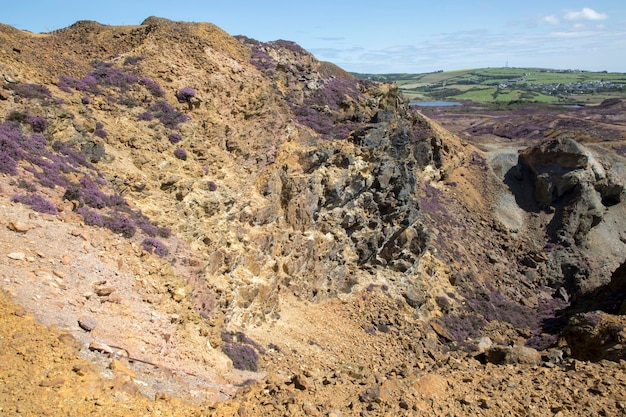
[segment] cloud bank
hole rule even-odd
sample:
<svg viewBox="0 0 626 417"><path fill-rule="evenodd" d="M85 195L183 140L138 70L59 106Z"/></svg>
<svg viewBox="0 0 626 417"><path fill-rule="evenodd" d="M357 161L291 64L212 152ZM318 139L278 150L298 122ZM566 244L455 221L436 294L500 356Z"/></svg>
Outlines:
<svg viewBox="0 0 626 417"><path fill-rule="evenodd" d="M608 18L608 14L600 13L590 8L585 7L581 10L569 10L565 12L564 18L567 20L592 20L590 21L604 20Z"/></svg>

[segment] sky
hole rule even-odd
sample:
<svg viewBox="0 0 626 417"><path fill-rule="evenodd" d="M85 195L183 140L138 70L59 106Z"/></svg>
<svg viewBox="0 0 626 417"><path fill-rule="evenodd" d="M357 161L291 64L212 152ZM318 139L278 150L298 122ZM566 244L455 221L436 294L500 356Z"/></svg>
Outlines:
<svg viewBox="0 0 626 417"><path fill-rule="evenodd" d="M9 1L0 8L0 23L37 33L50 31L68 26L79 20L92 20L109 25L135 25L152 16L191 22L211 22L232 35L243 35L263 42L281 39L294 41L321 60L332 62L351 72L382 74L387 73L418 73L488 67L532 67L597 71L626 72L626 2L622 0L533 0L515 1L493 0L368 0L354 1L326 0L304 1L170 0L38 1Z"/></svg>

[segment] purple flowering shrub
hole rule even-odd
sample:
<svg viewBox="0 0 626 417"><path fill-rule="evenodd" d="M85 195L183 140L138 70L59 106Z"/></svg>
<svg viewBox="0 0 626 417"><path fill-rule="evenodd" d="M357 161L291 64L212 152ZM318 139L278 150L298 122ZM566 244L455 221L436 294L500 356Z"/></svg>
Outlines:
<svg viewBox="0 0 626 417"><path fill-rule="evenodd" d="M163 97L165 96L165 92L159 84L153 80L147 77L143 77L139 79L139 84L143 86L155 97Z"/></svg>
<svg viewBox="0 0 626 417"><path fill-rule="evenodd" d="M278 62L267 53L267 46L263 43L254 39L249 38L245 36L240 35L235 37L243 44L249 47L251 51L251 56L250 63L267 76L272 77L275 73L278 63Z"/></svg>
<svg viewBox="0 0 626 417"><path fill-rule="evenodd" d="M99 94L100 90L98 86L98 80L92 75L88 74L81 79L76 79L72 77L63 75L60 76L57 85L61 91L68 93L72 93L72 89L79 91L92 93L93 94Z"/></svg>
<svg viewBox="0 0 626 417"><path fill-rule="evenodd" d="M138 115L138 119L141 121L150 121L154 119L154 115L149 111L144 111L146 112L143 112Z"/></svg>
<svg viewBox="0 0 626 417"><path fill-rule="evenodd" d="M173 144L179 143L182 139L182 137L179 133L173 132L174 133L170 133L168 137L169 141Z"/></svg>
<svg viewBox="0 0 626 417"><path fill-rule="evenodd" d="M33 115L27 110L23 111L19 111L13 110L7 116L5 120L29 125L34 132L41 133L49 126L50 122L46 118L39 116Z"/></svg>
<svg viewBox="0 0 626 417"><path fill-rule="evenodd" d="M314 108L302 105L304 106L297 106L293 109L299 123L306 126L323 135L328 135L333 127L333 121L330 115Z"/></svg>
<svg viewBox="0 0 626 417"><path fill-rule="evenodd" d="M141 61L145 59L145 57L141 56L130 56L126 57L123 63L124 66L132 66L137 64Z"/></svg>
<svg viewBox="0 0 626 417"><path fill-rule="evenodd" d="M103 226L115 233L120 234L125 237L130 238L134 236L136 232L136 226L133 220L121 213L113 213L112 215L103 217Z"/></svg>
<svg viewBox="0 0 626 417"><path fill-rule="evenodd" d="M20 143L23 136L18 125L7 123L0 124L0 172L12 175L17 175L17 169L18 161L22 159L23 154Z"/></svg>
<svg viewBox="0 0 626 417"><path fill-rule="evenodd" d="M29 194L16 194L11 197L11 201L21 203L27 205L33 209L33 210L38 212L56 215L58 213L55 205L44 197L38 194L31 193Z"/></svg>
<svg viewBox="0 0 626 417"><path fill-rule="evenodd" d="M142 242L142 248L149 253L153 253L161 257L167 256L169 252L168 248L160 241L158 239L151 237L146 237Z"/></svg>
<svg viewBox="0 0 626 417"><path fill-rule="evenodd" d="M251 64L253 65L262 72L269 76L273 76L275 72L278 65L277 61L275 60L260 47L251 47Z"/></svg>
<svg viewBox="0 0 626 417"><path fill-rule="evenodd" d="M258 356L257 351L264 353L263 349L258 344L241 332L234 333L226 332L222 332L221 336L223 341L222 350L231 360L235 369L251 371L255 372L258 371Z"/></svg>
<svg viewBox="0 0 626 417"><path fill-rule="evenodd" d="M309 52L293 41L283 40L280 39L269 43L285 49L286 49L292 52L297 55L310 55Z"/></svg>
<svg viewBox="0 0 626 417"><path fill-rule="evenodd" d="M303 101L294 96L288 96L287 100L299 123L309 127L326 138L339 138L344 139L348 137L351 131L358 127L358 122L353 120L343 118L342 111L350 107L350 101L357 101L361 96L359 89L359 80L348 79L339 77L335 77L327 80L317 89L305 95Z"/></svg>
<svg viewBox="0 0 626 417"><path fill-rule="evenodd" d="M85 154L78 152L73 149L67 144L60 141L55 141L52 145L52 149L57 152L58 156L56 157L59 161L63 160L69 167L76 168L80 166L93 170L95 170L95 168L87 159ZM102 148L102 154L104 151Z"/></svg>
<svg viewBox="0 0 626 417"><path fill-rule="evenodd" d="M0 123L0 171L12 175L18 175L18 165L21 160L29 163L23 166L23 170L32 174L39 184L52 189L56 186L65 187L69 186L69 180L63 175L75 171L78 165L89 166L75 151L72 155L63 145L59 146L56 141L51 148L48 144L46 138L40 133L24 134L21 125L15 122Z"/></svg>
<svg viewBox="0 0 626 417"><path fill-rule="evenodd" d="M146 235L153 238L157 236L164 238L167 238L171 236L171 232L169 228L164 227L160 227L154 224L145 216L140 212L132 212L130 213L134 219L136 226Z"/></svg>
<svg viewBox="0 0 626 417"><path fill-rule="evenodd" d="M50 126L50 122L44 117L38 116L34 116L30 113L26 119L26 123L28 123L33 130L33 132L41 133L45 130Z"/></svg>
<svg viewBox="0 0 626 417"><path fill-rule="evenodd" d="M258 355L254 349L254 348L248 345L241 344L223 343L222 348L223 352L232 360L234 369L250 371L254 372L258 371Z"/></svg>
<svg viewBox="0 0 626 417"><path fill-rule="evenodd" d="M105 86L116 87L122 90L126 90L133 84L138 82L138 77L133 74L126 73L121 69L114 67L112 62L106 62L96 61L91 65L95 68L89 75L95 78L98 84Z"/></svg>
<svg viewBox="0 0 626 417"><path fill-rule="evenodd" d="M19 96L23 98L32 99L43 99L52 98L52 95L50 91L47 86L37 84L27 83L17 83L15 84L10 84L11 89Z"/></svg>
<svg viewBox="0 0 626 417"><path fill-rule="evenodd" d="M128 94L132 91L138 91L138 85L144 85L154 94L162 91L157 84L148 79L143 79L142 83L136 75L127 72L123 69L117 68L110 62L96 61L92 63L93 70L80 79L64 75L60 76L57 84L60 90L71 94L73 90L99 95L105 95L110 102L115 102L131 108L140 105L140 101L131 94ZM88 104L89 97L84 96L82 100L83 104Z"/></svg>
<svg viewBox="0 0 626 417"><path fill-rule="evenodd" d="M108 196L99 189L96 185L89 177L84 177L79 180L79 196L83 203L90 207L99 209L107 206Z"/></svg>
<svg viewBox="0 0 626 417"><path fill-rule="evenodd" d="M109 135L108 134L104 128L104 126L102 123L98 122L96 123L96 127L94 131L94 135L101 138L105 138Z"/></svg>
<svg viewBox="0 0 626 417"><path fill-rule="evenodd" d="M89 209L85 207L79 207L76 209L76 213L82 216L85 223L87 225L102 227L104 226L104 221L103 216L96 211Z"/></svg>
<svg viewBox="0 0 626 417"><path fill-rule="evenodd" d="M26 123L31 126L32 130L35 132L40 133L44 132L47 127L48 127L50 123L45 117L31 115L29 114L26 119Z"/></svg>
<svg viewBox="0 0 626 417"><path fill-rule="evenodd" d="M471 313L459 313L457 314L445 314L441 317L435 320L439 324L442 326L457 343L464 344L467 340L480 337L482 330L487 323L487 320L477 314Z"/></svg>
<svg viewBox="0 0 626 417"><path fill-rule="evenodd" d="M358 80L337 77L329 80L320 88L316 90L305 100L305 104L309 106L328 106L331 110L338 111L343 105L344 107L349 99L357 100L360 94L358 88Z"/></svg>
<svg viewBox="0 0 626 417"><path fill-rule="evenodd" d="M179 159L184 160L188 159L187 158L187 153L184 149L180 148L176 148L174 151L174 156Z"/></svg>
<svg viewBox="0 0 626 417"><path fill-rule="evenodd" d="M182 103L189 103L192 98L196 96L196 92L193 88L189 87L184 87L176 93L176 97L179 102Z"/></svg>
<svg viewBox="0 0 626 417"><path fill-rule="evenodd" d="M163 125L168 128L172 129L176 129L179 124L189 120L189 116L177 110L166 101L162 100L155 103L147 109L152 112L156 118L158 118Z"/></svg>
<svg viewBox="0 0 626 417"><path fill-rule="evenodd" d="M82 144L82 153L75 150L66 143L56 140L50 145L42 133L35 132L28 134L24 131L29 125L33 131L42 129L49 123L46 119L33 116L27 112L12 112L6 121L0 123L0 172L17 177L15 183L26 192L13 195L12 201L27 205L37 212L57 214L56 206L44 197L36 193L38 186L64 189L63 199L78 202L77 214L81 216L87 225L107 228L128 238L134 237L138 229L148 237L144 244L150 246L149 250L160 256L165 256L168 248L154 237L169 238L172 232L167 228L156 226L139 211L132 210L123 197L116 192L110 193L105 192L103 187L107 184L93 165L87 159L85 152L97 159L102 156L104 149L97 150L97 144L89 141ZM21 175L31 175L34 182L28 180ZM73 180L77 175L81 175L78 183ZM102 124L98 124L97 129L103 129Z"/></svg>

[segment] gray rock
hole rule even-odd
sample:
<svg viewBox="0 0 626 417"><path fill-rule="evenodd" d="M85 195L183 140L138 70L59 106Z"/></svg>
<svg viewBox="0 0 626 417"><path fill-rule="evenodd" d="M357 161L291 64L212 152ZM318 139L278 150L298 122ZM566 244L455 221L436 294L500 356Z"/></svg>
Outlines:
<svg viewBox="0 0 626 417"><path fill-rule="evenodd" d="M88 332L90 332L95 329L98 323L96 319L90 316L83 316L78 319L78 323L79 327Z"/></svg>
<svg viewBox="0 0 626 417"><path fill-rule="evenodd" d="M593 156L590 150L573 140L566 138L547 140L536 146L520 153L518 162L521 172L526 173L534 187L534 200L541 209L555 209L554 236L563 241L572 240L578 244L584 242L590 229L600 223L606 211L606 205L619 203L624 188L615 175Z"/></svg>

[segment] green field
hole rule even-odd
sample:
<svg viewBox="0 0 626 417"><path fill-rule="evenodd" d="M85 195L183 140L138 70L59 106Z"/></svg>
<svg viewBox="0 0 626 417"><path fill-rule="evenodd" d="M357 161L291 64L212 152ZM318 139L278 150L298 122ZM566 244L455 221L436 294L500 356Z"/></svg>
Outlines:
<svg viewBox="0 0 626 417"><path fill-rule="evenodd" d="M569 70L556 70L537 68L507 68L487 68L416 74L354 74L361 78L367 78L378 81L395 82L407 97L413 101L446 100L466 100L484 103L508 103L530 102L551 103L582 103L591 104L598 103L608 98L626 98L626 73L616 73Z"/></svg>

